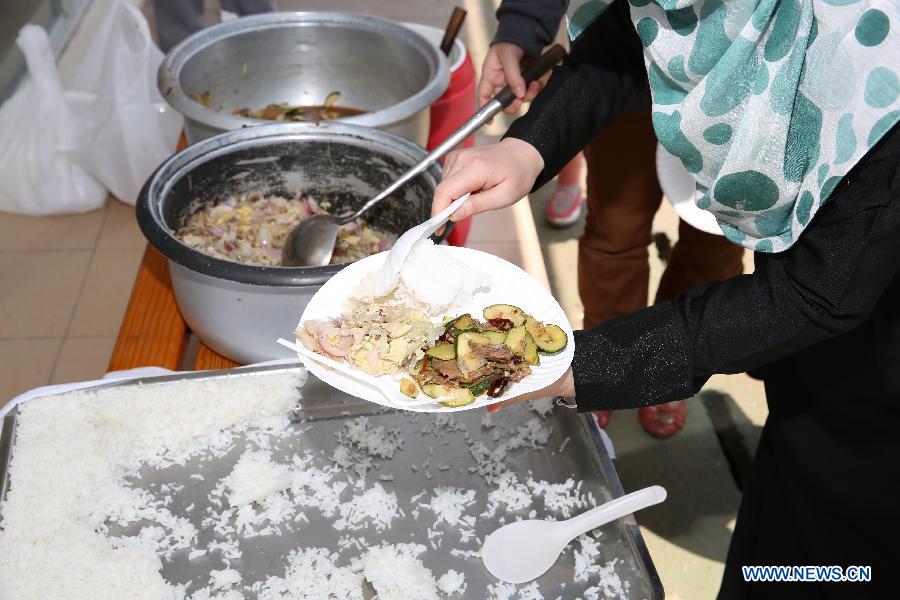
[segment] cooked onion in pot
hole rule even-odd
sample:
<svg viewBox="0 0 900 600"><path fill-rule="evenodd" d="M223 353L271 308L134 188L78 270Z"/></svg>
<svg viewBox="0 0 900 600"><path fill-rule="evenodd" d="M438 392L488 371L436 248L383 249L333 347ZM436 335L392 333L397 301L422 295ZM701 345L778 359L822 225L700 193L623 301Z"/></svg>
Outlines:
<svg viewBox="0 0 900 600"><path fill-rule="evenodd" d="M182 242L210 256L256 266L279 266L281 262L281 251L290 232L299 222L313 214L327 214L328 202L317 202L306 195L297 195L291 198L256 193L229 198L215 204L206 206L192 215L186 224L177 231L176 235ZM340 264L354 261L390 248L398 236L372 228L365 220L360 219L340 227L330 264Z"/></svg>

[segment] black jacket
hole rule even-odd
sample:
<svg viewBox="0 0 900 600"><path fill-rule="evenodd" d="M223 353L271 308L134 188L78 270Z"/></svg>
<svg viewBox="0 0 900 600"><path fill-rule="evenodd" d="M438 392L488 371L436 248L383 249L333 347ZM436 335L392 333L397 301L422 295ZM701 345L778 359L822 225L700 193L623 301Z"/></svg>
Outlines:
<svg viewBox="0 0 900 600"><path fill-rule="evenodd" d="M503 0L496 12L498 28L492 43L508 42L523 48L527 55L533 58L539 56L543 50L555 37L566 8L565 0Z"/></svg>
<svg viewBox="0 0 900 600"><path fill-rule="evenodd" d="M886 299L897 295L900 282L900 136L896 127L847 175L792 248L779 254L757 255L756 272L719 283L699 287L673 300L606 322L589 331L576 332L573 368L580 410L630 408L690 397L715 373L733 373L755 369L863 327ZM567 59L554 73L525 116L515 120L506 135L531 143L546 162L535 188L552 178L599 130L614 119L646 84L641 43L630 21L627 2L618 0L581 35ZM853 347L871 345L870 360L882 366L885 374L867 383L873 394L900 396L900 316L884 330L872 331L863 343L857 340ZM831 394L833 383L819 385L810 377L811 393Z"/></svg>

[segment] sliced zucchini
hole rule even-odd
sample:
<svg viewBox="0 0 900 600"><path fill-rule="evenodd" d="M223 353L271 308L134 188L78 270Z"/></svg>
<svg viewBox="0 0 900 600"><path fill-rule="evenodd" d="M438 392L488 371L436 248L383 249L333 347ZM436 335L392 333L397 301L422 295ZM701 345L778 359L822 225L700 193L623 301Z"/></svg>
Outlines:
<svg viewBox="0 0 900 600"><path fill-rule="evenodd" d="M423 385L422 388L425 394L434 399L442 399L451 397L453 388L451 386L438 384L429 383Z"/></svg>
<svg viewBox="0 0 900 600"><path fill-rule="evenodd" d="M466 313L449 322L447 325L447 329L460 330L467 330L475 326L475 322L470 314Z"/></svg>
<svg viewBox="0 0 900 600"><path fill-rule="evenodd" d="M449 407L459 407L468 405L475 401L475 396L469 389L452 387L447 385L431 384L427 384L423 387L423 391L429 396L439 401L442 406Z"/></svg>
<svg viewBox="0 0 900 600"><path fill-rule="evenodd" d="M446 317L443 317L442 323L445 327L450 323L456 319L456 317L448 316L444 316Z"/></svg>
<svg viewBox="0 0 900 600"><path fill-rule="evenodd" d="M517 307L512 305L502 304L496 304L483 309L483 315L485 320L498 319L506 319L512 322L515 328L524 324L526 319L526 313Z"/></svg>
<svg viewBox="0 0 900 600"><path fill-rule="evenodd" d="M530 334L526 333L525 338L525 348L524 357L527 364L534 366L540 364L540 359L538 353L538 348L533 337Z"/></svg>
<svg viewBox="0 0 900 600"><path fill-rule="evenodd" d="M452 360L456 358L456 350L453 344L447 343L439 343L426 351L426 355L441 360Z"/></svg>
<svg viewBox="0 0 900 600"><path fill-rule="evenodd" d="M520 326L509 330L506 335L504 342L504 345L517 354L524 356L525 344L525 336L529 334L524 326Z"/></svg>
<svg viewBox="0 0 900 600"><path fill-rule="evenodd" d="M477 332L469 331L458 334L455 338L457 366L462 374L465 375L478 369L487 363L486 359L476 353L473 346L481 345L483 346L490 345L490 340L484 335Z"/></svg>
<svg viewBox="0 0 900 600"><path fill-rule="evenodd" d="M406 378L402 378L400 382L400 391L405 395L411 398L416 398L418 395L418 388L414 382Z"/></svg>
<svg viewBox="0 0 900 600"><path fill-rule="evenodd" d="M456 329L453 331L454 337L461 334L466 333L471 333L482 334L485 332L475 327L465 329Z"/></svg>
<svg viewBox="0 0 900 600"><path fill-rule="evenodd" d="M490 330L486 330L482 332L484 336L488 338L493 345L501 345L504 343L507 334L503 332Z"/></svg>
<svg viewBox="0 0 900 600"><path fill-rule="evenodd" d="M510 329L507 333L504 345L517 354L523 357L528 365L535 365L539 364L539 358L537 354L537 346L533 338L524 325Z"/></svg>
<svg viewBox="0 0 900 600"><path fill-rule="evenodd" d="M551 324L546 326L529 316L526 320L525 326L527 330L533 337L539 351L551 354L557 353L566 347L567 343L567 335L559 326Z"/></svg>
<svg viewBox="0 0 900 600"><path fill-rule="evenodd" d="M466 386L471 392L476 397L486 393L493 383L494 379L487 379L479 383L472 385Z"/></svg>

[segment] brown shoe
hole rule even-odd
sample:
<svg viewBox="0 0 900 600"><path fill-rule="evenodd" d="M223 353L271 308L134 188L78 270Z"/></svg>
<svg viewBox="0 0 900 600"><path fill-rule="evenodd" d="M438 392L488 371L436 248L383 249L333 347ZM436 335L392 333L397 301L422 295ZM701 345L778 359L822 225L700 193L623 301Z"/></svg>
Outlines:
<svg viewBox="0 0 900 600"><path fill-rule="evenodd" d="M638 418L645 431L652 436L659 439L670 438L685 426L687 406L684 400L665 403L660 405L641 408L638 411Z"/></svg>

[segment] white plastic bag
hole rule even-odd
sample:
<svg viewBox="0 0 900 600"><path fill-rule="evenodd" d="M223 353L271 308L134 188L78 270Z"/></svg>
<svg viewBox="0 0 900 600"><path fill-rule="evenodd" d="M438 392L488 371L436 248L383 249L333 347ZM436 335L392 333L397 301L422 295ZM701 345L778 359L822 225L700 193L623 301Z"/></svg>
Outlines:
<svg viewBox="0 0 900 600"><path fill-rule="evenodd" d="M182 126L182 117L167 105L157 90L156 77L163 55L153 42L148 25L141 12L130 4L115 2L72 81L71 90L96 95L95 101L76 115L76 134L72 151L73 159L106 186L111 193L123 201L134 204L141 187L155 168L175 151Z"/></svg>
<svg viewBox="0 0 900 600"><path fill-rule="evenodd" d="M0 107L0 211L38 215L82 212L99 208L104 204L107 194L103 186L73 162L64 150L72 146L74 133L73 103L83 107L89 99L81 95L65 96L45 31L35 25L27 25L18 32L17 43L24 54L30 77L15 94Z"/></svg>

